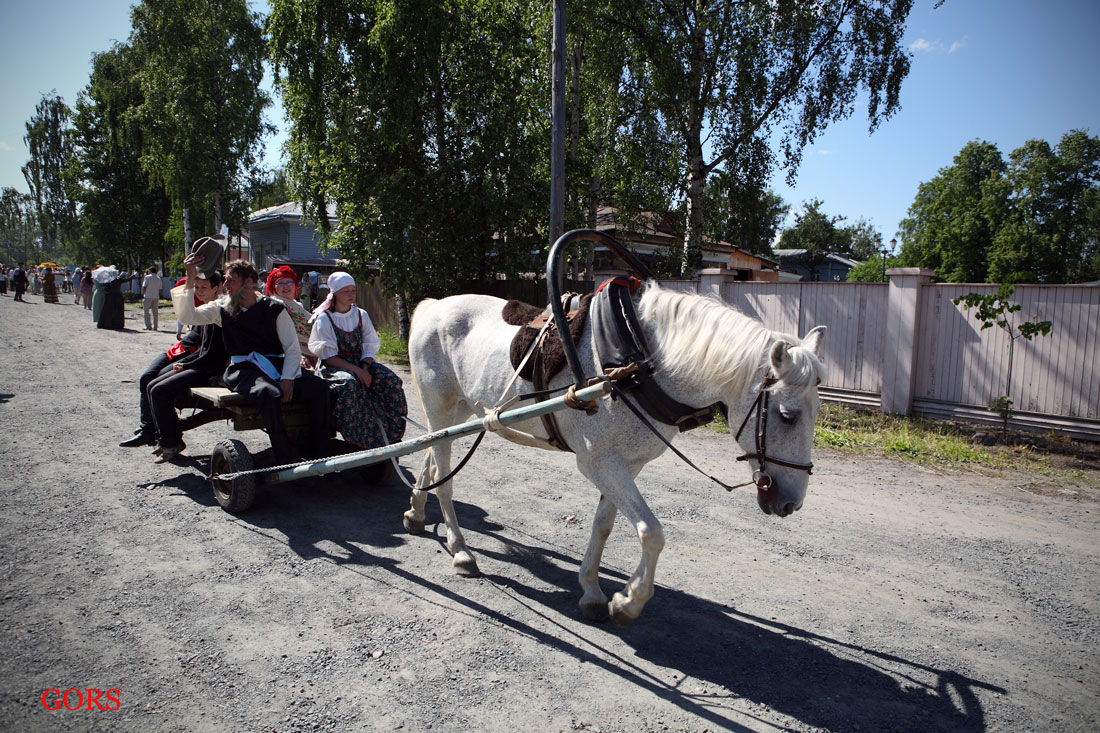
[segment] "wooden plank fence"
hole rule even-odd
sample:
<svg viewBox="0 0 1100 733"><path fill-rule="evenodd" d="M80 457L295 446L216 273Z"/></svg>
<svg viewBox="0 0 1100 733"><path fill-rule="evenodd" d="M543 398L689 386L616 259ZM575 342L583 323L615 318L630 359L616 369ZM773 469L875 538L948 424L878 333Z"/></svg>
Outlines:
<svg viewBox="0 0 1100 733"><path fill-rule="evenodd" d="M996 284L930 284L931 271L890 270L891 283L767 283L714 280L665 281L661 284L681 291L711 293L775 330L802 336L816 325L827 325L824 360L830 372L821 392L824 398L864 405L879 404L884 411L994 423L1000 420L987 406L1004 392L1008 366L1008 335L997 326L983 330L976 317L951 301L960 294L996 292ZM1016 339L1012 368L1013 426L1022 428L1058 430L1075 437L1100 441L1100 286L1070 285L1019 285L1012 299L1023 306L1018 316L1052 321L1051 335Z"/></svg>
<svg viewBox="0 0 1100 733"><path fill-rule="evenodd" d="M1012 300L1022 306L1016 320L1029 317L1052 321L1051 335L1015 339L1010 397L1016 410L1075 418L1100 419L1100 366L1100 287L1019 285ZM915 393L916 399L965 405L986 405L1005 393L1010 338L1004 330L996 326L982 331L980 320L953 303L953 298L972 292L984 294L997 292L996 285L928 285L923 300L918 351L921 356Z"/></svg>

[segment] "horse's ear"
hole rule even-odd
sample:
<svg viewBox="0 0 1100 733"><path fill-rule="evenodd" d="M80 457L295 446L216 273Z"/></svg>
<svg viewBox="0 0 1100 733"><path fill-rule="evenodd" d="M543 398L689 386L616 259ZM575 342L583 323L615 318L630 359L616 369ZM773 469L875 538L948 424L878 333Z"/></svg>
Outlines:
<svg viewBox="0 0 1100 733"><path fill-rule="evenodd" d="M777 379L782 380L789 371L791 367L791 358L789 352L789 346L787 342L780 340L775 343L770 352L770 361L771 367Z"/></svg>
<svg viewBox="0 0 1100 733"><path fill-rule="evenodd" d="M812 329L805 337L802 342L801 346L806 349L812 352L820 358L822 355L822 350L825 332L827 330L825 326L819 326Z"/></svg>

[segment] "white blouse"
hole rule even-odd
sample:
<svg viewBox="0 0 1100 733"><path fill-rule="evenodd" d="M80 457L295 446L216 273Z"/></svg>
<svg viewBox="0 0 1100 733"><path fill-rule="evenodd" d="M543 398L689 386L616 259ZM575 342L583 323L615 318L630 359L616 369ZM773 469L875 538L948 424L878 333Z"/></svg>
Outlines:
<svg viewBox="0 0 1100 733"><path fill-rule="evenodd" d="M374 358L381 346L380 340L367 312L359 307L352 307L347 313L340 313L330 310L317 316L314 320L308 346L311 351L322 360L339 355L336 333L331 326L335 322L336 327L346 332L354 330L361 314L362 351L360 359ZM329 316L333 317L331 322Z"/></svg>
<svg viewBox="0 0 1100 733"><path fill-rule="evenodd" d="M194 304L194 289L186 289L186 285L179 285L171 290L173 305L178 321L188 325L198 325L213 324L221 326L221 307L228 303L226 296L196 308ZM301 375L300 361L301 351L292 318L285 308L278 314L275 325L283 350L284 359L282 371L282 380L293 380Z"/></svg>

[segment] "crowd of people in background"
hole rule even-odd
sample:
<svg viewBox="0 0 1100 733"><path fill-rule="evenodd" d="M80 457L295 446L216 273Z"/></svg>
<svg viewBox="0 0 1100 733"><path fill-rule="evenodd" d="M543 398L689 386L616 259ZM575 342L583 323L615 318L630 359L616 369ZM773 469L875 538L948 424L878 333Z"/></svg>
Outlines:
<svg viewBox="0 0 1100 733"><path fill-rule="evenodd" d="M122 287L127 283L131 292L137 291L139 280L138 272L119 271L115 266L79 266L75 268L63 267L48 263L28 267L22 261L13 266L0 265L0 296L7 296L9 288L15 301L26 303L25 295L41 296L46 304L61 304L61 295L73 295L73 304L81 304L92 313L93 322L100 328L120 330L124 327L124 303ZM154 288L142 288L143 298L152 298L152 313L155 324L158 316L156 309L161 298L159 279ZM150 268L149 273L155 272L155 268Z"/></svg>

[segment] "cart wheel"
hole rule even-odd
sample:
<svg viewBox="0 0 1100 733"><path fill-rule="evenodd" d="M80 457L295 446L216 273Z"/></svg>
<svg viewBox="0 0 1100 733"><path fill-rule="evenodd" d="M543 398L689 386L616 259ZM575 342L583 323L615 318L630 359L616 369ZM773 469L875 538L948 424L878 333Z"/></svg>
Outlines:
<svg viewBox="0 0 1100 733"><path fill-rule="evenodd" d="M238 513L247 510L254 501L256 486L256 475L252 474L229 480L211 479L214 497L222 508L231 513ZM211 475L224 474L252 470L254 466L253 457L241 440L227 439L217 443L211 456L210 465Z"/></svg>

